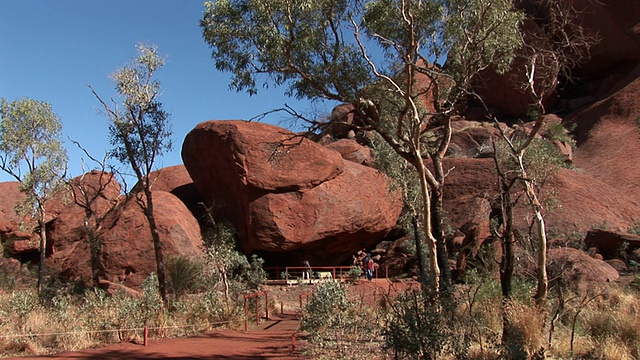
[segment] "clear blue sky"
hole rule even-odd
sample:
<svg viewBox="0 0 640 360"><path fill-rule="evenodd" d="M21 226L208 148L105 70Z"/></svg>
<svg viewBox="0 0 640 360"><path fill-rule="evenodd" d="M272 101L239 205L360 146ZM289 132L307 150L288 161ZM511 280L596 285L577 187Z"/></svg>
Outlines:
<svg viewBox="0 0 640 360"><path fill-rule="evenodd" d="M136 56L135 44L140 43L157 45L160 54L166 56L166 64L156 77L162 84L162 95L160 99L171 116L174 150L159 160L158 168L182 163L180 152L184 137L195 126L204 120L248 119L287 103L300 111L308 111L309 105L284 97L284 88L262 90L254 97L228 90L230 75L216 71L210 50L202 38L199 22L204 8L201 0L0 0L0 32L2 39L0 46L0 96L10 101L26 97L49 102L64 124L65 143L70 159L70 176L81 175L81 160L83 156L77 148L67 140L67 136L81 143L93 156L101 158L110 147L107 120L99 113L100 107L87 85L92 85L103 98L108 99L116 95L109 75ZM284 115L272 115L264 121L285 126ZM0 181L14 180L2 172Z"/></svg>

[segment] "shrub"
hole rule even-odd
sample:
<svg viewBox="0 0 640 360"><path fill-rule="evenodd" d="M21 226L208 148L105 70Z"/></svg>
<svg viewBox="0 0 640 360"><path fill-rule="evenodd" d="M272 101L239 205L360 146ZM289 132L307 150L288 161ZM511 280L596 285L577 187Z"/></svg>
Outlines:
<svg viewBox="0 0 640 360"><path fill-rule="evenodd" d="M468 338L455 332L456 327L454 314L446 309L455 309L455 304L453 298L440 299L446 304L439 305L421 291L411 290L403 293L394 301L389 304L390 312L383 331L385 338L385 348L391 350L398 356L411 359L441 359L446 357L465 358L468 347L466 343Z"/></svg>
<svg viewBox="0 0 640 360"><path fill-rule="evenodd" d="M318 285L304 310L304 315L301 320L301 331L308 331L308 341L313 345L313 351L343 359L352 359L363 358L372 351L372 341L378 337L380 328L376 314L365 304L359 301L350 300L347 295L347 285L334 281L328 281Z"/></svg>
<svg viewBox="0 0 640 360"><path fill-rule="evenodd" d="M508 328L503 330L509 334L506 345L509 358L516 359L530 359L536 356L540 356L544 350L546 345L545 332L544 333L546 316L543 310L532 304L513 300L506 303L505 310L509 319L508 324Z"/></svg>
<svg viewBox="0 0 640 360"><path fill-rule="evenodd" d="M205 285L205 280L203 277L203 271L204 265L200 262L183 255L179 255L168 259L166 263L166 270L168 277L168 283L170 291L178 298L188 292L195 292L203 289Z"/></svg>

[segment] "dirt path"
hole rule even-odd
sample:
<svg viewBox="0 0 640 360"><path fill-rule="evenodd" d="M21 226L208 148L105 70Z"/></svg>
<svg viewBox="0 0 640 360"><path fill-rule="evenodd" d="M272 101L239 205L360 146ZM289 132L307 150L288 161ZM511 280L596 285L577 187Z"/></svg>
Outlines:
<svg viewBox="0 0 640 360"><path fill-rule="evenodd" d="M265 359L298 360L306 358L298 354L297 349L292 351L292 335L298 328L299 321L296 315L283 314L276 316L247 332L242 332L231 330L221 330L195 337L151 339L148 346L126 343L115 344L104 348L62 353L43 356L13 358L22 360L37 359L49 359L53 360L72 359L110 360L121 359L141 360L154 359L169 359L173 360L186 359Z"/></svg>
<svg viewBox="0 0 640 360"><path fill-rule="evenodd" d="M91 349L74 352L67 352L49 355L11 358L25 360L46 359L55 360L70 359L105 360L126 359L137 360L160 359L180 360L185 359L233 359L246 360L253 359L266 360L270 359L289 360L310 359L301 355L298 350L303 343L296 337L295 349L292 349L292 334L298 330L299 322L296 312L300 309L300 294L309 294L314 287L294 287L272 288L269 295L277 304L281 304L285 314L270 315L270 319L246 332L225 329L193 337L150 339L148 346L130 343L113 344L103 348ZM350 295L368 301L376 301L382 295L396 292L414 285L410 284L394 283L379 279L371 283L365 282L350 287Z"/></svg>

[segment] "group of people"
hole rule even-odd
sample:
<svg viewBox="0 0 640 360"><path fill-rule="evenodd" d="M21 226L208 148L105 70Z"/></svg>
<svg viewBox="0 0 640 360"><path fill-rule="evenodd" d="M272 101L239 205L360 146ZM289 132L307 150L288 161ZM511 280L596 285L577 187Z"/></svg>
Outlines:
<svg viewBox="0 0 640 360"><path fill-rule="evenodd" d="M370 283L374 276L376 265L374 259L371 254L361 249L354 257L354 264L359 265L362 267L365 276Z"/></svg>
<svg viewBox="0 0 640 360"><path fill-rule="evenodd" d="M364 250L360 250L357 254L353 256L354 260L354 265L359 266L363 269L364 274L366 278L371 283L374 277L375 271L377 265L374 260L375 257L370 253L369 253ZM303 266L302 275L303 280L310 279L311 274L312 270L309 261L305 258L303 258L302 265ZM379 260L379 254L378 257Z"/></svg>

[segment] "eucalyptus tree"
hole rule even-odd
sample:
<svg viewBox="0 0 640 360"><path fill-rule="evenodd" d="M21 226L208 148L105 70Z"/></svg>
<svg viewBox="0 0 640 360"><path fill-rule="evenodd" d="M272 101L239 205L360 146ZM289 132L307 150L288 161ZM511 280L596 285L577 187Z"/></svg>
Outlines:
<svg viewBox="0 0 640 360"><path fill-rule="evenodd" d="M344 123L355 131L375 131L405 161L415 170L420 187L421 219L429 262L430 277L433 294L439 294L441 268L446 267L444 252L442 224L442 203L445 175L442 161L446 154L451 136L451 119L468 96L474 76L491 65L500 70L507 69L520 42L519 27L522 14L514 9L511 0L285 0L219 0L206 2L204 14L200 22L204 39L212 48L212 57L218 70L232 72L230 88L256 95L259 86L286 85L286 94L298 98L351 104L353 114L357 121ZM306 119L311 129L324 125L317 120ZM432 167L425 165L425 159L431 159Z"/></svg>
<svg viewBox="0 0 640 360"><path fill-rule="evenodd" d="M155 46L137 45L138 55L131 63L117 70L112 76L116 84L114 89L122 99L121 106L113 99L108 103L99 96L93 88L90 89L102 106L109 122L110 140L113 147L110 154L121 162L130 166L140 184L144 195L139 201L149 225L154 246L160 295L166 303L166 280L160 236L154 215L153 200L149 175L153 170L157 159L171 149L170 114L163 110L163 105L158 99L160 92L160 82L153 77L164 64L164 59L159 55Z"/></svg>
<svg viewBox="0 0 640 360"><path fill-rule="evenodd" d="M529 115L534 124L528 133L516 132L514 137L508 136L502 127L495 121L503 141L502 149L497 149L502 155L502 165L494 155L502 189L502 205L506 227L503 233L503 264L501 273L504 298L510 297L511 280L513 272L513 214L515 199L510 193L516 190L522 190L534 215L534 223L538 238L537 257L537 286L535 298L538 306L546 305L548 289L548 279L546 267L547 237L543 202L538 194L540 185L552 169L560 164L552 149L547 149L536 140L542 131L547 110L545 104L547 97L556 92L559 81L568 82L572 81L571 70L588 58L590 49L598 40L596 35L588 32L582 24L582 12L568 2L548 0L529 0L529 8L526 15L526 20L529 24L529 31L523 32L521 49L517 55L519 67L512 69L514 82L531 98Z"/></svg>
<svg viewBox="0 0 640 360"><path fill-rule="evenodd" d="M47 245L46 223L47 215L46 203L63 183L66 175L68 157L61 138L62 124L61 119L54 113L50 104L46 102L25 98L9 102L3 98L0 103L0 168L20 183L20 191L26 195L24 203L20 204L16 209L19 214L28 215L36 219L36 230L40 236L39 246L38 293L42 290L45 273L45 261Z"/></svg>

